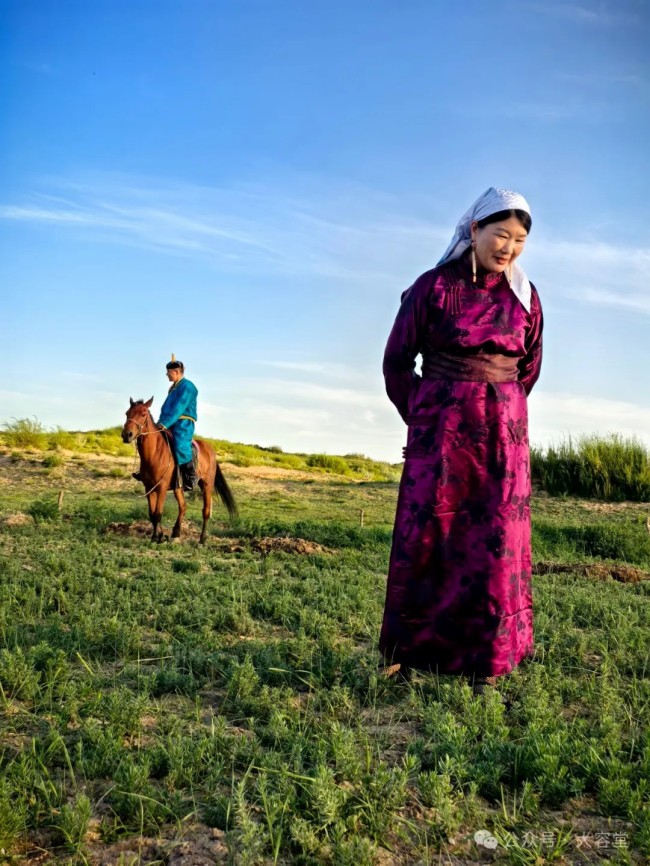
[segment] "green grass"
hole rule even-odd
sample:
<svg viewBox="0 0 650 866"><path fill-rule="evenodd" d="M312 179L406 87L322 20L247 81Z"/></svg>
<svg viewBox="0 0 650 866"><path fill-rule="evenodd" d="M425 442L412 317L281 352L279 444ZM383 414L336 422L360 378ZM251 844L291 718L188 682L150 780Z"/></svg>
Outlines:
<svg viewBox="0 0 650 866"><path fill-rule="evenodd" d="M501 689L513 704L507 711L493 694L476 699L462 679L419 674L409 686L379 677L377 650L397 485L377 482L357 484L322 473L310 477L258 479L244 469L228 472L243 518L231 527L216 508L209 544L152 545L138 537L115 535L110 526L145 519L145 506L128 479L106 471L99 490L91 466L80 468L59 512L54 483L44 475L40 463L15 463L16 480L0 490L0 846L20 864L26 850L47 849L50 863L85 863L124 839L159 839L157 859L164 859L167 841L191 836L192 828L213 828L233 863L335 864L482 862L473 833L486 828L500 841L496 861L515 864L579 863L578 834L624 833L628 848L599 851L596 862L641 863L650 856L650 582L591 581L575 571L534 577L536 655L507 678ZM534 558L555 564L625 562L650 571L650 551L643 509L629 504L603 511L582 500L539 498L534 501ZM326 551L307 555L256 552L256 539L289 536L321 544ZM2 521L18 509L33 519L8 525ZM199 520L199 502L190 502L191 524ZM169 530L173 510L170 498L165 523Z"/></svg>
<svg viewBox="0 0 650 866"><path fill-rule="evenodd" d="M551 446L545 450L537 448L531 449L531 466L533 477L546 491L554 495L569 495L598 498L610 501L650 501L650 451L636 439L613 435L608 437L587 436L574 440L570 439L557 446Z"/></svg>
<svg viewBox="0 0 650 866"><path fill-rule="evenodd" d="M531 449L531 468L533 477L543 490L553 495L591 497L609 501L650 501L650 454L645 446L636 439L612 435L607 437L589 436L568 440L556 446ZM286 453L278 446L249 445L202 437L215 448L219 460L241 467L264 466L321 473L353 480L394 482L399 479L401 465L375 461L360 454L336 455L297 453ZM132 447L122 442L119 427L83 432L66 431L61 428L49 431L37 418L13 420L4 424L4 432L0 432L0 446L10 449L31 449L37 451L68 451L98 455L127 456L133 453ZM55 453L45 457L44 465L51 467L61 466L62 457Z"/></svg>

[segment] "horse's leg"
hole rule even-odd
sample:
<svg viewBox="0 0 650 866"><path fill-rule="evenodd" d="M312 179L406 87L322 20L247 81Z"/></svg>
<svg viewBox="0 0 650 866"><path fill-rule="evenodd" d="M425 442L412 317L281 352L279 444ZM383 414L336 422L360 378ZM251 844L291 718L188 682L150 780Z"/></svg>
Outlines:
<svg viewBox="0 0 650 866"><path fill-rule="evenodd" d="M207 525L208 521L211 516L212 506L213 483L209 480L210 476L208 471L208 475L199 482L202 489L203 499L203 508L202 510L203 522L201 535L199 541L200 544L204 544L206 539Z"/></svg>
<svg viewBox="0 0 650 866"><path fill-rule="evenodd" d="M177 519L172 532L172 539L180 539L181 533L182 521L186 512L187 505L182 488L179 486L173 490L179 509Z"/></svg>
<svg viewBox="0 0 650 866"><path fill-rule="evenodd" d="M154 494L156 496L154 516L156 522L157 534L155 540L159 542L163 541L162 517L167 491L167 486L164 481L163 481Z"/></svg>
<svg viewBox="0 0 650 866"><path fill-rule="evenodd" d="M156 494L155 491L149 493L147 497L149 514L149 518L152 524L152 529L151 542L156 541L157 529L159 518L156 513Z"/></svg>

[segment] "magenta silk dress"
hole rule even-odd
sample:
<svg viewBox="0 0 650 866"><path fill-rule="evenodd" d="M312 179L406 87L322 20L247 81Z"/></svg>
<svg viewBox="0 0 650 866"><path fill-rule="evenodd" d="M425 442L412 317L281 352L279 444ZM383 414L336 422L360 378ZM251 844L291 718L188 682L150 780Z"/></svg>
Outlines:
<svg viewBox="0 0 650 866"><path fill-rule="evenodd" d="M396 515L380 647L386 661L447 674L486 676L506 674L533 652L533 622L531 577L530 476L527 412L527 396L539 376L542 351L542 313L537 292L532 288L531 309L528 313L509 286L505 275L485 274L474 285L466 256L422 274L404 296L387 344L383 366L387 393L409 427ZM419 376L414 372L416 355L422 354L424 371L438 353L461 358L479 353L509 356L517 381L473 381Z"/></svg>

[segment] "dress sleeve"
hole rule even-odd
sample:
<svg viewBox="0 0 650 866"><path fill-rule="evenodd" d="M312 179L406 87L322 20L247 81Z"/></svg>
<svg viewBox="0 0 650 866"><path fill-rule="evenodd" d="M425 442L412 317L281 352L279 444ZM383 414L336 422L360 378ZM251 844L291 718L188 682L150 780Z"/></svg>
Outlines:
<svg viewBox="0 0 650 866"><path fill-rule="evenodd" d="M431 274L427 273L418 278L414 284L401 295L401 305L387 342L383 362L383 371L387 395L405 422L407 422L409 399L412 392L418 386L421 377L415 373L416 356L420 353L426 328L426 311L431 283Z"/></svg>
<svg viewBox="0 0 650 866"><path fill-rule="evenodd" d="M542 358L542 346L543 314L537 290L532 286L531 305L531 325L526 337L526 353L519 363L519 380L523 384L526 394L530 393L540 374Z"/></svg>
<svg viewBox="0 0 650 866"><path fill-rule="evenodd" d="M158 423L167 428L169 428L179 420L180 416L186 413L189 400L191 397L190 389L183 384L179 383L179 385L170 392L162 406L159 421Z"/></svg>

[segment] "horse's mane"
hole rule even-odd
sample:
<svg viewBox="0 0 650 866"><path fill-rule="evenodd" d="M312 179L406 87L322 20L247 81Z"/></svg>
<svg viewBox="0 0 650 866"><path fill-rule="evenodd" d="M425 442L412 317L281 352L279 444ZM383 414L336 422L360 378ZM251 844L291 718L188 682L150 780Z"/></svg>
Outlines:
<svg viewBox="0 0 650 866"><path fill-rule="evenodd" d="M142 400L144 399L138 399L140 400L133 401L131 408L132 409L138 406L144 406L147 410L148 416L153 417L149 408L145 406L146 401Z"/></svg>

